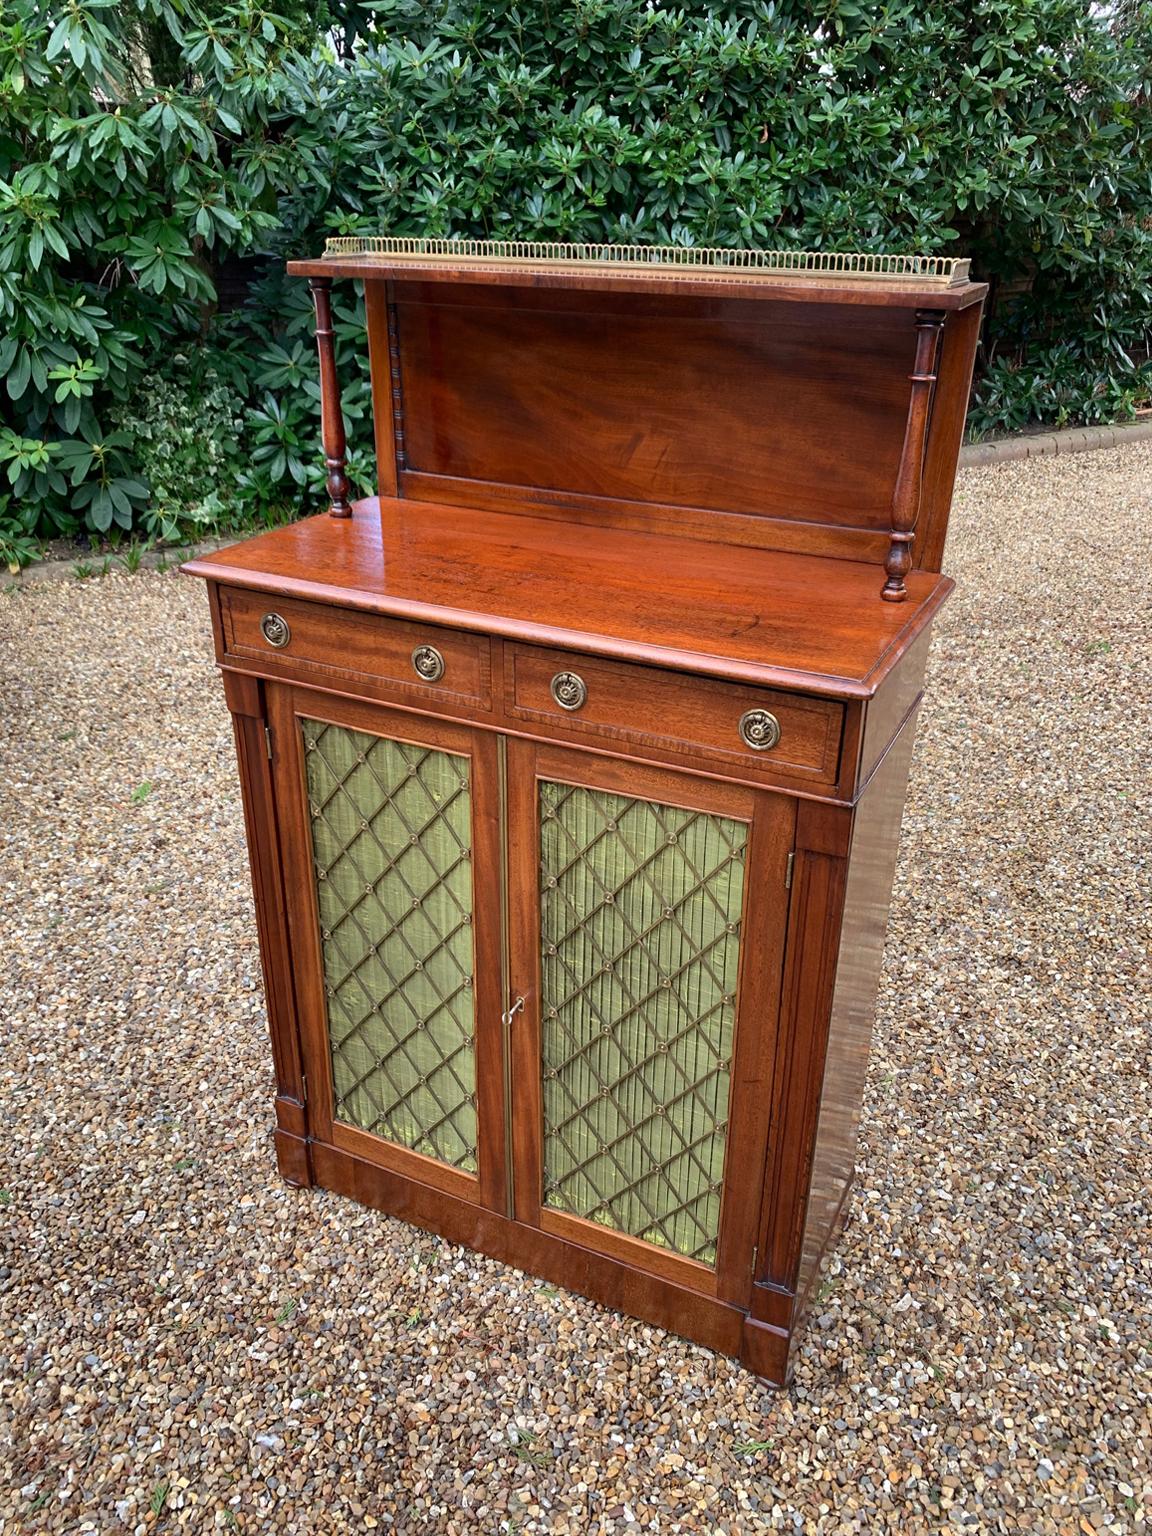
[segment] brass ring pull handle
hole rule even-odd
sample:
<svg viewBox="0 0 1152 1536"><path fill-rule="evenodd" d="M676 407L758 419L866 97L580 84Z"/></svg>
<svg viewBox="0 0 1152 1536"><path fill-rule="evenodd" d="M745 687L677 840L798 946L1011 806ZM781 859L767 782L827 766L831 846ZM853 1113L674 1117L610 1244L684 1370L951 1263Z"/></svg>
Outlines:
<svg viewBox="0 0 1152 1536"><path fill-rule="evenodd" d="M421 679L428 682L437 682L443 677L445 666L443 655L432 645L422 645L413 650L411 658L414 670Z"/></svg>
<svg viewBox="0 0 1152 1536"><path fill-rule="evenodd" d="M743 714L739 722L739 733L745 744L750 748L757 751L766 751L776 746L780 739L780 727L777 718L768 711L761 709L754 709Z"/></svg>
<svg viewBox="0 0 1152 1536"><path fill-rule="evenodd" d="M563 709L570 711L579 710L587 700L587 688L582 678L574 672L564 671L556 674L551 680L550 689L554 701Z"/></svg>
<svg viewBox="0 0 1152 1536"><path fill-rule="evenodd" d="M260 627L263 637L269 645L275 648L282 648L288 645L291 635L289 626L282 616L274 612L269 612L263 616L260 622Z"/></svg>

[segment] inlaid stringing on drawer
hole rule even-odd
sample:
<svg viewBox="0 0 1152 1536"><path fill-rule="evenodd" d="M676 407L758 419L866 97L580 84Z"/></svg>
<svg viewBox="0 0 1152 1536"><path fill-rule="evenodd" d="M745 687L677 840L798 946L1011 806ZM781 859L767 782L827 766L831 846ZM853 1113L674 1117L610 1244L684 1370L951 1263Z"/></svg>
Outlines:
<svg viewBox="0 0 1152 1536"><path fill-rule="evenodd" d="M335 684L342 678L362 684L387 683L389 692L410 693L491 707L491 653L488 638L467 632L440 628L364 612L237 589L220 590L220 610L225 662L255 663L268 674Z"/></svg>
<svg viewBox="0 0 1152 1536"><path fill-rule="evenodd" d="M510 719L552 726L557 733L594 736L639 746L649 745L664 752L739 764L757 774L831 785L837 781L844 706L834 701L585 656L577 653L510 645L505 652L505 710Z"/></svg>

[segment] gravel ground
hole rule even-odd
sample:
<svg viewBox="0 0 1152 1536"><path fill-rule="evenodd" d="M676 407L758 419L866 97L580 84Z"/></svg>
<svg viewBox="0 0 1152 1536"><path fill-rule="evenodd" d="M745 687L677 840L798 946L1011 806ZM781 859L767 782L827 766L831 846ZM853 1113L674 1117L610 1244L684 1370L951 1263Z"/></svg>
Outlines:
<svg viewBox="0 0 1152 1536"><path fill-rule="evenodd" d="M27 589L0 599L3 1001L0 1182L0 1531L519 1532L1145 1532L1152 1514L1149 1394L1152 1144L1149 1130L1149 785L1152 444L968 472L959 492L948 564L962 586L939 623L889 942L856 1197L788 1394L767 1390L733 1363L322 1192L294 1193L278 1181L269 1139L272 1087L230 732L214 670L200 584L156 572Z"/></svg>

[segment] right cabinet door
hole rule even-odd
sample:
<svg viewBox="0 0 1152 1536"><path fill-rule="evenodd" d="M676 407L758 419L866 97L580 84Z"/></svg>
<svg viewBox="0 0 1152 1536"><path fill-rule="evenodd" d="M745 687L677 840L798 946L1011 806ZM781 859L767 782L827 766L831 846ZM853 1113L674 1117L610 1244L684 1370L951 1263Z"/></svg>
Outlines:
<svg viewBox="0 0 1152 1536"><path fill-rule="evenodd" d="M794 803L783 796L567 749L513 741L508 754L509 1042L512 1071L513 1178L516 1219L738 1306L749 1294L768 1133L787 897L785 886L795 823Z"/></svg>

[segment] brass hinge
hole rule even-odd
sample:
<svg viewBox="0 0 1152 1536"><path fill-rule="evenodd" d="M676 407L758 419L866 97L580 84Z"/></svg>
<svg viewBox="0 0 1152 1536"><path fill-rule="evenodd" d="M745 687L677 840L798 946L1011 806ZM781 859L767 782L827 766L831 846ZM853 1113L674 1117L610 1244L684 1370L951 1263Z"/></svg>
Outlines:
<svg viewBox="0 0 1152 1536"><path fill-rule="evenodd" d="M793 877L794 860L795 856L794 852L789 852L787 858L785 878L785 889L791 889Z"/></svg>
<svg viewBox="0 0 1152 1536"><path fill-rule="evenodd" d="M271 761L273 758L273 749L271 727L265 724L264 731L267 757Z"/></svg>
<svg viewBox="0 0 1152 1536"><path fill-rule="evenodd" d="M758 1244L753 1246L751 1264L751 1271L754 1279L755 1276L758 1258Z"/></svg>

